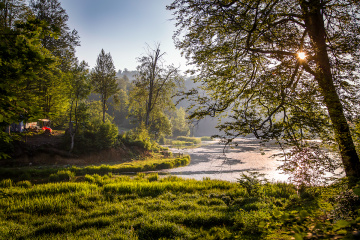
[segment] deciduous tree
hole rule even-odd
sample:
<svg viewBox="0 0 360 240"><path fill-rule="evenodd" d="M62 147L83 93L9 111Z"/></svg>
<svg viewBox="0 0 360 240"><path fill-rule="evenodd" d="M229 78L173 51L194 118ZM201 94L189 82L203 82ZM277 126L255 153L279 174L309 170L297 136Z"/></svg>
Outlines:
<svg viewBox="0 0 360 240"><path fill-rule="evenodd" d="M173 65L165 66L163 58L165 53L161 52L159 44L153 49L149 48L146 54L138 59L140 64L137 68L138 73L134 82L134 86L130 94L130 111L133 111L133 116L135 116L139 122L144 122L146 127L150 127L153 123L150 121L161 123L159 122L166 123L166 126L172 127L164 119L164 110L173 108L174 106L172 99L173 95L178 91L178 87L183 83L183 79L179 73L179 69L174 67ZM159 120L156 116L160 117Z"/></svg>
<svg viewBox="0 0 360 240"><path fill-rule="evenodd" d="M207 115L218 116L227 113L232 120L219 125L230 139L251 133L261 139L282 139L298 147L305 143L304 139L319 137L325 140L336 140L347 177L360 178L360 163L351 137L347 120L351 120L359 103L359 92L360 22L359 18L360 2L353 0L334 1L310 0L276 0L176 0L167 8L174 11L178 29L175 35L177 46L194 65L198 75L197 79L202 82L204 88L207 92L207 96L197 96L196 101L199 105L193 109L192 118L202 118ZM196 89L187 93L188 97L196 96Z"/></svg>

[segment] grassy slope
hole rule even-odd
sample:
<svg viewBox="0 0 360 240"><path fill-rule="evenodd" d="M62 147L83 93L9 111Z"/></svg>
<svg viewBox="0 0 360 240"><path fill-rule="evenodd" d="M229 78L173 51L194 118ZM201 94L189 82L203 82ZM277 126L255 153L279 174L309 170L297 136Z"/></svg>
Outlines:
<svg viewBox="0 0 360 240"><path fill-rule="evenodd" d="M200 181L179 179L175 177L160 178L154 173L149 175L139 174L134 178L110 175L86 175L74 182L61 182L32 185L27 180L15 183L10 180L3 180L0 184L0 239L171 239L290 239L316 236L325 239L348 236L352 237L352 231L357 230L360 221L355 203L356 197L351 191L346 191L346 184L341 183L328 188L309 188L299 196L293 186L288 184L242 185L223 181L209 180Z"/></svg>

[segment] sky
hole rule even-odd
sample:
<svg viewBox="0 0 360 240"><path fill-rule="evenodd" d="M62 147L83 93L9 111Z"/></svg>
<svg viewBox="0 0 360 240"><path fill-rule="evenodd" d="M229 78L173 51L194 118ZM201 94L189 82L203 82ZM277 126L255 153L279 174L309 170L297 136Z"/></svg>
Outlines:
<svg viewBox="0 0 360 240"><path fill-rule="evenodd" d="M97 57L103 48L106 53L110 52L113 59L116 70L135 70L138 64L137 59L146 53L147 45L154 48L155 44L160 43L160 48L162 52L166 52L164 59L167 65L173 64L182 70L186 70L186 60L180 54L180 50L176 49L172 37L175 29L175 21L171 21L172 13L166 9L166 5L170 4L171 0L58 0L66 11L69 17L68 24L71 30L76 29L80 37L81 46L76 48L76 55L80 61L85 60L92 69L95 66Z"/></svg>

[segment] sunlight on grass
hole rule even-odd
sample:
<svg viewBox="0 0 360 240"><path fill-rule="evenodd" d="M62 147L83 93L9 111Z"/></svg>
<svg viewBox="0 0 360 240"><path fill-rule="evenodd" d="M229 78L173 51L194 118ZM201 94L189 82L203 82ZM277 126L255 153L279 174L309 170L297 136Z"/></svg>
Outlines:
<svg viewBox="0 0 360 240"><path fill-rule="evenodd" d="M344 181L328 187L317 187L307 188L301 195L297 195L295 185L283 183L267 183L258 185L250 191L245 183L232 183L224 181L206 179L202 181L183 179L173 176L159 177L157 173L140 173L133 177L108 174L102 176L97 174L87 174L76 182L58 182L33 185L25 182L14 182L10 179L3 180L0 186L0 239L166 239L289 239L293 237L303 238L309 234L316 234L326 239L335 236L350 237L360 223L359 212L359 198L349 189ZM329 220L323 221L324 215Z"/></svg>

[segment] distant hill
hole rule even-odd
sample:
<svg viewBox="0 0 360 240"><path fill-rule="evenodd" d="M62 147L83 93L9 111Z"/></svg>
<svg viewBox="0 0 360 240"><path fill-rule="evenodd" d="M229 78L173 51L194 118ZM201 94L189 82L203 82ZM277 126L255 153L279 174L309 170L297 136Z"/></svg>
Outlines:
<svg viewBox="0 0 360 240"><path fill-rule="evenodd" d="M135 71L129 71L126 69L123 71L119 70L116 75L119 78L126 76L127 76L130 81L131 82L135 80L135 75L139 72Z"/></svg>
<svg viewBox="0 0 360 240"><path fill-rule="evenodd" d="M216 118L207 117L195 123L192 132L193 130L193 135L197 137L206 136L219 135L223 134L216 128L218 121L218 119ZM185 91L187 91L193 88L198 89L201 84L202 83L194 83L193 79L191 78L186 78L185 81ZM185 99L178 103L177 107L182 107L186 110L191 104L192 103Z"/></svg>

